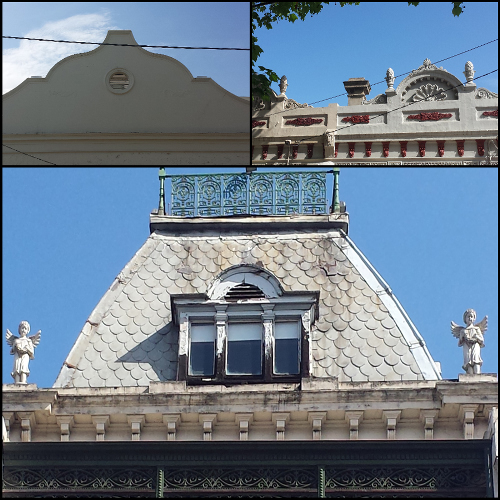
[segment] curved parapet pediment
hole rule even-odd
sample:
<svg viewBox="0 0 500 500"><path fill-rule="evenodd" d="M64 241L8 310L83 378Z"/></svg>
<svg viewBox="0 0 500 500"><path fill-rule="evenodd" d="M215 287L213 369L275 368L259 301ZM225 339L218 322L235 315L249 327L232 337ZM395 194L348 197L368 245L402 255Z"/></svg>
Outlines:
<svg viewBox="0 0 500 500"><path fill-rule="evenodd" d="M423 64L417 70L413 70L398 86L396 90L398 94L403 102L417 102L421 100L434 100L438 101L445 100L454 100L458 99L458 93L461 89L462 83L459 79L441 67L439 68L428 59L425 59Z"/></svg>
<svg viewBox="0 0 500 500"><path fill-rule="evenodd" d="M46 133L185 133L229 133L249 131L248 121L249 101L229 92L207 77L194 77L184 65L172 57L147 51L141 47L120 46L119 44L138 45L130 30L110 30L104 42L118 45L102 45L91 51L68 56L54 65L45 78L29 78L3 96L3 132L13 134Z"/></svg>

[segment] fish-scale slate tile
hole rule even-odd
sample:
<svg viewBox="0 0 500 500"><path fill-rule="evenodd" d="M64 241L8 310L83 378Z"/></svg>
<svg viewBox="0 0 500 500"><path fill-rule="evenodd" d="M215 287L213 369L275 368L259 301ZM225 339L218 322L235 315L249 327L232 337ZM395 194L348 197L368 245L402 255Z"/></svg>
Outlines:
<svg viewBox="0 0 500 500"><path fill-rule="evenodd" d="M177 237L154 233L134 258L141 265L126 267L113 304L100 312L102 318L97 328L93 330L70 383L74 386L91 387L122 385L148 385L151 380L174 380L177 369L177 330L173 327L170 308L170 294L205 293L221 272L233 266L247 264L263 267L276 276L285 291L310 290L320 291L319 316L311 331L312 374L319 377L339 377L340 381L421 380L423 375L400 329L384 303L345 254L348 243L337 244L338 233L309 234L302 232L288 236L275 236ZM127 273L132 267L135 271Z"/></svg>

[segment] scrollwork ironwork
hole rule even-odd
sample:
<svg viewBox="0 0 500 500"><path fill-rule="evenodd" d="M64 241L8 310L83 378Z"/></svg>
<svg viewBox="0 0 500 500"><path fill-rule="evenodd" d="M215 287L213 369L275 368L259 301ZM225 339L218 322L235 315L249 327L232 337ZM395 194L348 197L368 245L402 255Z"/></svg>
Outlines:
<svg viewBox="0 0 500 500"><path fill-rule="evenodd" d="M171 471L165 471L164 486L164 491L171 490L197 490L216 489L263 490L270 490L316 488L317 482L316 472L312 469L300 468L293 469L271 468L202 468L178 469Z"/></svg>
<svg viewBox="0 0 500 500"><path fill-rule="evenodd" d="M294 213L319 214L327 212L326 182L326 172L294 172L292 173L261 173L249 175L243 174L225 174L173 176L172 181L172 215L184 217L207 216L220 216L241 214L264 215L276 214L283 215Z"/></svg>
<svg viewBox="0 0 500 500"><path fill-rule="evenodd" d="M76 468L20 468L12 470L6 470L4 474L4 489L27 490L37 489L49 491L54 489L61 490L91 490L95 491L100 489L109 490L115 489L120 490L149 490L154 491L154 478L157 470L151 468L137 469L115 469L84 467Z"/></svg>

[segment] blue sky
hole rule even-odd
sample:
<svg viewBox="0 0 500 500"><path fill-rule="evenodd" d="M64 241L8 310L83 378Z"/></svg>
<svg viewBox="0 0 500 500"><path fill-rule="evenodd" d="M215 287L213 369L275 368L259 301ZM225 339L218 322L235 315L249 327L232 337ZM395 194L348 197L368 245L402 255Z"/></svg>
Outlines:
<svg viewBox="0 0 500 500"><path fill-rule="evenodd" d="M63 40L103 42L108 30L131 30L138 44L250 48L249 2L145 2L141 3L129 2L2 2L2 35ZM19 40L3 39L2 69L3 73L3 93L12 89L31 76L45 76L54 64L72 54L93 50L98 46ZM194 76L208 76L227 90L241 97L250 95L249 72L250 51L226 51L170 49L150 49L145 50L170 56L182 62Z"/></svg>
<svg viewBox="0 0 500 500"><path fill-rule="evenodd" d="M363 77L371 83L371 90L368 99L386 91L387 85L384 79L388 68L392 68L396 76L417 69L427 57L433 62L443 59L498 38L498 2L466 2L464 12L458 17L452 16L452 2L422 2L417 7L409 6L407 2L362 2L358 5L340 7L340 3L331 2L318 14L294 23L283 21L273 24L273 29L257 28L258 43L264 51L256 64L275 70L279 77L286 74L288 81L287 96L301 103L310 103L346 93L342 83L350 78ZM465 78L463 74L465 63L469 60L474 63L475 78L498 68L498 41L437 64L464 82ZM476 84L498 94L498 72L477 80ZM336 102L342 106L347 105L347 96L342 96L312 106L320 107ZM272 88L279 94L279 83L273 83ZM394 89L403 80L402 76L395 80Z"/></svg>
<svg viewBox="0 0 500 500"><path fill-rule="evenodd" d="M31 335L42 328L42 340L30 365L31 373L29 381L50 388L87 318L116 277L149 236L149 214L158 204L158 168L143 168L3 168L2 200L3 272L3 332L8 328L16 334L19 322L25 318L31 323ZM340 178L340 199L346 202L350 218L349 235L389 285L425 340L433 358L442 362L443 378L456 378L462 371L462 352L450 331L450 320L461 323L463 312L468 308L476 308L479 319L489 315L489 328L485 335L486 348L482 349L483 372L498 372L498 170L485 168L352 168L342 168ZM10 383L13 359L3 338L3 383ZM185 173L187 169L168 167L167 174ZM188 173L207 172L215 169L192 168ZM223 171L244 171L243 167L232 167Z"/></svg>

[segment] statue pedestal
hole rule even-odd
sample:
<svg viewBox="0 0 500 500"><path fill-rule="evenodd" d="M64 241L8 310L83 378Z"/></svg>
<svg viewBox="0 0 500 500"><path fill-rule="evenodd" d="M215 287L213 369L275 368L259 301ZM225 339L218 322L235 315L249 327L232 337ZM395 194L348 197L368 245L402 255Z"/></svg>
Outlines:
<svg viewBox="0 0 500 500"><path fill-rule="evenodd" d="M458 377L459 382L465 383L488 382L498 382L497 373L490 373L472 374L460 373Z"/></svg>

